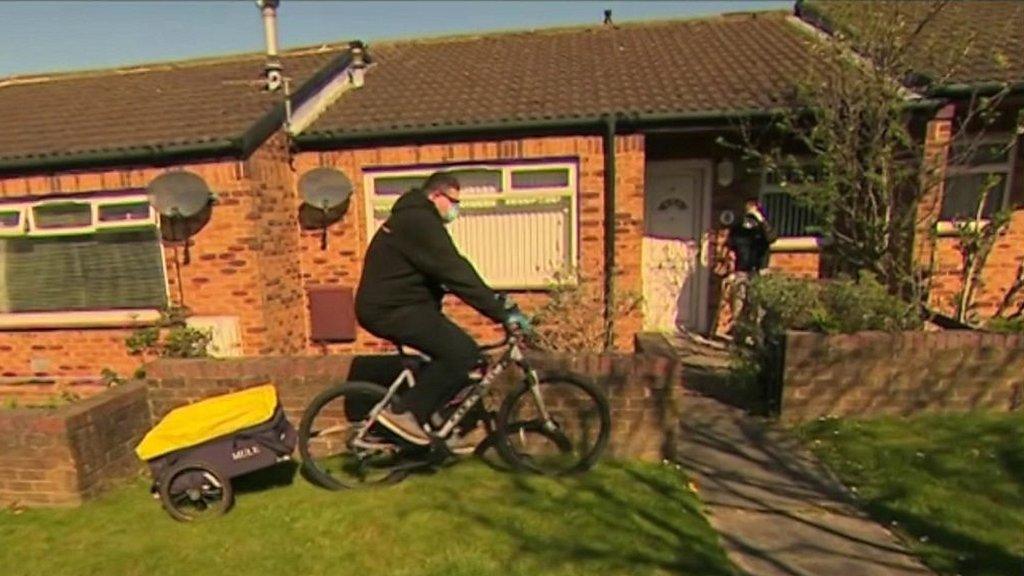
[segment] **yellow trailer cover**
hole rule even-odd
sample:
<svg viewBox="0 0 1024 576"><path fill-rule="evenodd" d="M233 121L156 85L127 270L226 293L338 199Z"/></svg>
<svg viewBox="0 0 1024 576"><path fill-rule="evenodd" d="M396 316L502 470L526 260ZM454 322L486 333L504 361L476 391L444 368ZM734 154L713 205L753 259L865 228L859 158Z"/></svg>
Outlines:
<svg viewBox="0 0 1024 576"><path fill-rule="evenodd" d="M276 389L272 383L262 385L233 393L212 397L171 411L147 434L136 448L136 454L143 460L149 460L174 451L197 445L208 440L269 421L277 405Z"/></svg>

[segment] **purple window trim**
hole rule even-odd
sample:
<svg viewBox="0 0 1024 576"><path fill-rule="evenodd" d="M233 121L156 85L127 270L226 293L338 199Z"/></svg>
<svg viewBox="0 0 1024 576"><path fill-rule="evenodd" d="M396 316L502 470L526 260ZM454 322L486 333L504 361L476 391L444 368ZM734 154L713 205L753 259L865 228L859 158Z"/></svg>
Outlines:
<svg viewBox="0 0 1024 576"><path fill-rule="evenodd" d="M3 204L32 203L36 203L40 201L54 201L63 200L68 201L91 202L98 197L113 200L118 197L141 196L146 196L147 192L145 188L128 188L124 189L102 190L93 190L75 193L61 193L11 197L3 199Z"/></svg>
<svg viewBox="0 0 1024 576"><path fill-rule="evenodd" d="M418 164L405 164L364 167L363 174L371 174L383 172L392 172L422 170L436 170L448 168L458 168L463 167L470 168L474 166L520 166L524 167L559 163L573 165L578 167L579 161L578 156L555 156L551 157L524 159L510 159L476 160L465 162L453 162Z"/></svg>

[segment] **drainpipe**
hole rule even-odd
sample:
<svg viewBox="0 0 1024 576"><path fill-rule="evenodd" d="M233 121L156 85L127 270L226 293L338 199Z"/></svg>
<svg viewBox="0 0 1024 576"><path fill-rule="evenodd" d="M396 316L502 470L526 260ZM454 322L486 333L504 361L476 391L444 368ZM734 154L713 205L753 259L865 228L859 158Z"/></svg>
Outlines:
<svg viewBox="0 0 1024 576"><path fill-rule="evenodd" d="M616 196L616 152L615 148L616 118L611 115L603 117L604 129L603 141L604 159L604 275L604 313L607 325L605 348L610 349L614 343L615 311L614 307L615 287L614 275L615 271Z"/></svg>

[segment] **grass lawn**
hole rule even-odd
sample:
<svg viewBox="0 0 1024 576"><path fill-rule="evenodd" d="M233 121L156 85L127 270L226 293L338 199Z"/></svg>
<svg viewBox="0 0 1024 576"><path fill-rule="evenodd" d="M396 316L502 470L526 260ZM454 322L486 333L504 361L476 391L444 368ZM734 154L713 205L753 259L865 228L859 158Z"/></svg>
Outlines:
<svg viewBox="0 0 1024 576"><path fill-rule="evenodd" d="M902 535L927 564L942 574L970 576L1008 576L1024 574L1024 414L972 414L918 416L910 419L839 420L828 419L806 424L797 431L848 487L854 488L870 514Z"/></svg>
<svg viewBox="0 0 1024 576"><path fill-rule="evenodd" d="M335 493L316 488L287 468L258 473L236 480L236 505L226 516L190 526L173 521L149 495L144 479L76 509L37 509L0 512L0 572L6 575L188 575L279 574L484 576L489 575L732 575L730 566L683 475L673 468L655 465L605 463L581 478L557 480L500 473L475 460L433 474L412 477L400 485L369 490ZM274 477L287 483L291 486L273 486Z"/></svg>

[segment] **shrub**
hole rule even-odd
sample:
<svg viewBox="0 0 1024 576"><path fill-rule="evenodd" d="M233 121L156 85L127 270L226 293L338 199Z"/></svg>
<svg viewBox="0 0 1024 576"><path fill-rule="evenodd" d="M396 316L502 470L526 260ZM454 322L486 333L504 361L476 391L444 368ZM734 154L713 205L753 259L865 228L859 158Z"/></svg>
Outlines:
<svg viewBox="0 0 1024 576"><path fill-rule="evenodd" d="M985 328L991 331L1005 333L1019 333L1024 334L1024 318L1005 318L997 317L989 320L986 324Z"/></svg>
<svg viewBox="0 0 1024 576"><path fill-rule="evenodd" d="M748 294L748 303L737 322L737 334L744 342L744 337L758 339L765 336L778 336L788 330L807 330L831 333L850 333L867 330L879 330L892 331L918 329L922 324L922 319L915 306L894 296L870 273L863 273L857 281L844 278L828 281L806 280L779 274L763 275L751 281Z"/></svg>
<svg viewBox="0 0 1024 576"><path fill-rule="evenodd" d="M161 317L155 326L137 329L126 339L126 346L132 355L167 357L172 358L196 358L208 356L208 348L212 338L212 331L199 329L186 325L187 310L179 308L171 308L162 312Z"/></svg>
<svg viewBox="0 0 1024 576"><path fill-rule="evenodd" d="M549 290L549 300L535 312L533 318L540 346L550 351L576 353L605 351L610 340L611 325L605 318L602 277L568 271L560 271L553 276ZM640 296L631 292L617 292L613 307L617 318L626 317L638 311L642 300Z"/></svg>
<svg viewBox="0 0 1024 576"><path fill-rule="evenodd" d="M817 330L833 333L850 333L868 330L894 331L918 329L922 324L922 319L916 307L890 294L885 287L871 274L862 272L860 278L855 282L845 278L825 283L820 293L821 302L825 313L817 318Z"/></svg>

